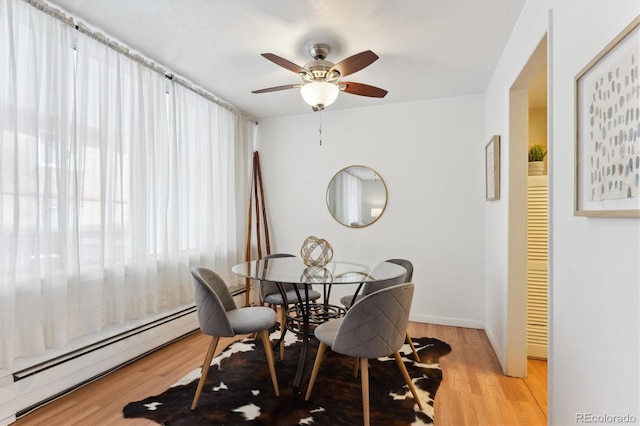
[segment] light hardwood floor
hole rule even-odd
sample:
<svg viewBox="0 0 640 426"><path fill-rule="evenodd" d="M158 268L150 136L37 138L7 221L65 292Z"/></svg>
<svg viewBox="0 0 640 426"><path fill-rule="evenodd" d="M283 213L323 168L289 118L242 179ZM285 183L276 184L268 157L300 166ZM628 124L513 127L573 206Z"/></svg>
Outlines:
<svg viewBox="0 0 640 426"><path fill-rule="evenodd" d="M486 335L482 330L471 329L416 323L410 323L409 330L411 335L437 338L450 344L453 352L440 359L444 377L435 400L435 425L547 425L547 376L546 362L529 360L529 376L525 379L512 378L504 376ZM35 425L69 426L76 425L120 425L131 426L156 424L144 419L125 419L122 415L122 408L129 402L160 393L191 370L200 367L211 338L200 333L196 333L151 354L20 418L14 426ZM230 338L223 343L230 344Z"/></svg>

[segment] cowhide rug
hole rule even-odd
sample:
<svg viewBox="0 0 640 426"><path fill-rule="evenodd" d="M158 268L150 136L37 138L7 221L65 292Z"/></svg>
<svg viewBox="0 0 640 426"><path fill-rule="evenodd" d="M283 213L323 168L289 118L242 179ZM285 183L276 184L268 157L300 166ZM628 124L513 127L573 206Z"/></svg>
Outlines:
<svg viewBox="0 0 640 426"><path fill-rule="evenodd" d="M324 426L359 425L363 423L360 379L353 376L353 359L327 351L309 401L304 401L304 395L317 349L317 340L311 339L309 348L307 366L301 385L302 396L292 396L292 381L296 370L301 344L292 333L287 333L285 359L281 361L276 347L276 368L280 389L280 397L275 396L269 374L263 347L260 340L246 339L232 344L214 359L196 410L190 410L201 368L194 370L160 395L129 403L123 410L124 418L143 417L164 425L320 425ZM388 426L433 424L433 402L442 377L438 359L452 350L449 345L435 338L412 338L422 362L415 362L409 346L405 345L401 351L409 373L423 402L424 411L420 411L411 394L393 357L370 360L370 402L371 424ZM274 341L280 336L277 330L270 335Z"/></svg>

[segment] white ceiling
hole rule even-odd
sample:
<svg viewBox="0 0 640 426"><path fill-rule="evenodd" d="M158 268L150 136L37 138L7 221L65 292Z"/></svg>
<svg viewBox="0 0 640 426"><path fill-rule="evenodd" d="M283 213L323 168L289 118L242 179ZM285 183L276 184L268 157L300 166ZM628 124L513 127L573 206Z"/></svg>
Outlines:
<svg viewBox="0 0 640 426"><path fill-rule="evenodd" d="M526 0L118 0L47 0L87 24L223 100L228 102L257 119L311 113L311 108L303 102L297 90L252 94L252 90L301 82L299 76L263 58L260 53L273 53L301 66L311 59L307 48L314 43L327 43L333 48L327 59L334 63L365 50L373 50L380 58L370 66L347 77L348 80L380 87L389 91L384 100L341 93L329 110L377 106L483 93Z"/></svg>

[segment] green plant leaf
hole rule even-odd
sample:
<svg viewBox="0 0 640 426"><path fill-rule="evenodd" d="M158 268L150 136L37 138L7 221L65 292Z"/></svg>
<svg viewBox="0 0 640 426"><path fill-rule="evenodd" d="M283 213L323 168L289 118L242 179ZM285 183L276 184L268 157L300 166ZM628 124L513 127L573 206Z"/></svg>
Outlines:
<svg viewBox="0 0 640 426"><path fill-rule="evenodd" d="M530 146L528 150L528 161L530 162L539 161L543 161L544 157L546 156L547 152L542 145L538 144L533 144L535 145Z"/></svg>

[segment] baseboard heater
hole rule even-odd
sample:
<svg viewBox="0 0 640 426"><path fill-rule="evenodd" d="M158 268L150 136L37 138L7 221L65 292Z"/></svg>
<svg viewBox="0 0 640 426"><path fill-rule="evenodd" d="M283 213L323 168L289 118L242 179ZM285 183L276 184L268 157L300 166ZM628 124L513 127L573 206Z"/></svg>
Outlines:
<svg viewBox="0 0 640 426"><path fill-rule="evenodd" d="M145 324L75 350L49 360L19 371L13 373L14 384L30 377L39 374L56 367L105 348L116 343L162 326L166 324L196 312L195 305ZM59 398L85 385L101 378L112 372L121 368L151 353L198 331L195 327L194 329L150 349L97 374L32 405L16 412L16 417L19 418L46 404Z"/></svg>
<svg viewBox="0 0 640 426"><path fill-rule="evenodd" d="M175 312L167 316L135 328L126 331L70 352L22 370L13 373L15 383L28 377L90 353L101 349L115 343L157 327L189 314L196 311L195 305L178 312ZM136 360L160 348L182 338L182 336L168 342L157 348L146 352L131 360L112 369L111 371Z"/></svg>
<svg viewBox="0 0 640 426"><path fill-rule="evenodd" d="M96 341L17 371L11 374L11 383L5 383L1 386L0 393L4 393L4 397L0 399L0 410L3 414L0 425L11 424L11 418L20 418L40 407L68 394L75 390L131 363L151 353L198 331L197 315L195 306L191 305L118 333L107 336L102 340ZM245 293L245 286L230 288L233 296L239 296Z"/></svg>

